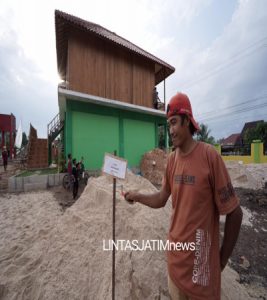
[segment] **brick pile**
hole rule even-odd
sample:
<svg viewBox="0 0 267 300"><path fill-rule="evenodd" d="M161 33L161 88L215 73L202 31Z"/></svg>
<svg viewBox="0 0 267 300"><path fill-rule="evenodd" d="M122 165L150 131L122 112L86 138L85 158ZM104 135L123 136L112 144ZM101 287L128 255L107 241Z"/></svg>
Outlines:
<svg viewBox="0 0 267 300"><path fill-rule="evenodd" d="M37 137L37 132L35 128L31 125L30 126L29 142L28 147L28 155L27 168L30 169L35 169L44 168L48 167L48 144L47 139L41 139Z"/></svg>

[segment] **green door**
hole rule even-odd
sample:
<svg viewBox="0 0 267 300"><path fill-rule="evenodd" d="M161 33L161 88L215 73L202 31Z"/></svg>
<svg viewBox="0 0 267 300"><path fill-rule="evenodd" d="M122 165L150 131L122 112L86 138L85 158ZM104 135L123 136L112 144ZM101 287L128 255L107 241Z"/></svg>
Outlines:
<svg viewBox="0 0 267 300"><path fill-rule="evenodd" d="M146 152L151 150L155 148L156 141L155 140L155 126L154 122L148 122L136 120L128 119L123 119L124 149L124 157L128 160L128 164L130 167L139 166L142 155Z"/></svg>
<svg viewBox="0 0 267 300"><path fill-rule="evenodd" d="M84 158L85 166L86 169L101 169L102 167L104 155L105 152L113 153L114 150L119 150L119 122L117 117L105 116L94 114L73 111L72 116L72 154L73 158L80 160L81 156L85 157Z"/></svg>

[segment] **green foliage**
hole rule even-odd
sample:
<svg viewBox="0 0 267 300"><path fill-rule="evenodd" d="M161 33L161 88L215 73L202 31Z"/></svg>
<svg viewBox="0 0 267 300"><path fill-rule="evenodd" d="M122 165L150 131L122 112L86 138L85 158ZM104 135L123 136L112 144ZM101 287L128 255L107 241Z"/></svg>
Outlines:
<svg viewBox="0 0 267 300"><path fill-rule="evenodd" d="M263 123L258 123L256 127L254 128L250 128L245 131L244 138L244 142L245 144L249 144L253 142L253 140L260 140L265 143L267 142L267 122L261 122Z"/></svg>
<svg viewBox="0 0 267 300"><path fill-rule="evenodd" d="M58 173L58 169L56 168L44 168L46 169L32 170L27 170L23 172L16 176L17 177L25 177L35 175L41 175L56 174Z"/></svg>
<svg viewBox="0 0 267 300"><path fill-rule="evenodd" d="M198 131L196 137L197 141L201 141L211 144L215 144L215 140L213 136L210 136L210 129L208 129L208 126L202 123L200 125L200 131Z"/></svg>

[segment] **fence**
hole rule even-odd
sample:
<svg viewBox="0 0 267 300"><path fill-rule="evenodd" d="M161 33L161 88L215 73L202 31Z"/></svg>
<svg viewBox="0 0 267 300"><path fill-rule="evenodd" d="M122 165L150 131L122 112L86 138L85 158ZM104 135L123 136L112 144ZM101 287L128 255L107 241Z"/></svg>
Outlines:
<svg viewBox="0 0 267 300"><path fill-rule="evenodd" d="M265 146L261 141L255 140L252 144L241 147L228 146L228 148L219 144L214 145L216 149L221 155L224 161L225 160L232 160L241 161L246 164L249 163L267 163L267 156L266 149L267 151L267 147L266 143Z"/></svg>
<svg viewBox="0 0 267 300"><path fill-rule="evenodd" d="M221 155L228 156L226 155L250 156L251 154L251 146L249 143L248 145L238 146L231 145L227 145L221 146Z"/></svg>

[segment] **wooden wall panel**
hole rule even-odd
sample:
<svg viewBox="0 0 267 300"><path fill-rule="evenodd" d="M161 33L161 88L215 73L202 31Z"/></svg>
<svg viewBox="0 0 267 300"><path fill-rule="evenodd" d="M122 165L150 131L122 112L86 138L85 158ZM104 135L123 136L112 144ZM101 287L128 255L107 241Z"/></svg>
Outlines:
<svg viewBox="0 0 267 300"><path fill-rule="evenodd" d="M92 36L85 35L79 32L74 32L70 35L69 42L69 46L67 75L69 82L68 88L77 91L102 97L152 108L152 97L155 79L154 74L154 64L147 61L141 57L136 56L126 50L108 42Z"/></svg>
<svg viewBox="0 0 267 300"><path fill-rule="evenodd" d="M115 67L116 63L114 55L109 51L106 51L106 47L105 49L105 54L106 59L105 64L105 69L106 75L105 79L106 85L105 83L106 88L105 93L105 97L109 99L116 99L115 87L114 80L116 80L115 71Z"/></svg>
<svg viewBox="0 0 267 300"><path fill-rule="evenodd" d="M79 34L74 34L70 36L69 43L69 88L73 90L94 95L104 97L105 95L105 60L104 51L99 50L104 48L104 43L102 40L96 39L92 37L84 41L83 37Z"/></svg>
<svg viewBox="0 0 267 300"><path fill-rule="evenodd" d="M113 47L107 43L105 48L106 66L106 97L112 99L119 100L128 103L132 103L132 65L131 60L127 52L122 50L117 47Z"/></svg>
<svg viewBox="0 0 267 300"><path fill-rule="evenodd" d="M115 75L114 79L115 89L115 95L117 99L128 103L132 103L132 83L131 85L132 77L132 67L131 60L130 62L126 52L120 49L117 49L116 51L118 55L116 56L115 69Z"/></svg>
<svg viewBox="0 0 267 300"><path fill-rule="evenodd" d="M142 85L143 85L142 78L142 68L140 64L137 64L134 60L133 65L133 104L140 105L142 105L141 102L143 92Z"/></svg>
<svg viewBox="0 0 267 300"><path fill-rule="evenodd" d="M137 59L135 58L133 62L133 102L134 104L143 106L151 108L153 107L152 98L153 93L153 89L155 85L154 68L153 64L149 64L145 61L141 59Z"/></svg>

